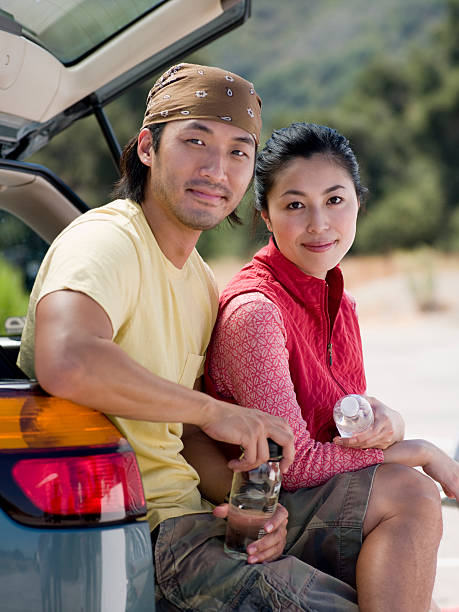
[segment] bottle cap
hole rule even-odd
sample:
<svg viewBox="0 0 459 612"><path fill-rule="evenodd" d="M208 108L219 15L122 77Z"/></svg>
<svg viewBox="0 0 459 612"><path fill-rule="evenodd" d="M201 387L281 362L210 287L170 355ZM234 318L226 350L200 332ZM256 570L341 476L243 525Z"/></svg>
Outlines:
<svg viewBox="0 0 459 612"><path fill-rule="evenodd" d="M283 455L283 451L281 446L271 439L269 437L267 440L269 448L270 460L278 460L282 459Z"/></svg>
<svg viewBox="0 0 459 612"><path fill-rule="evenodd" d="M353 396L347 396L342 399L341 404L341 409L344 415L348 417L352 417L358 414L359 408L359 402L357 398Z"/></svg>

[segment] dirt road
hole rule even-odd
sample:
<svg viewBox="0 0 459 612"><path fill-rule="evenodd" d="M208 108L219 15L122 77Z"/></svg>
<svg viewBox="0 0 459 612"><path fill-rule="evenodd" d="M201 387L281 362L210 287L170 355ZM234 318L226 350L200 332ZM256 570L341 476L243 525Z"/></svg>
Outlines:
<svg viewBox="0 0 459 612"><path fill-rule="evenodd" d="M359 306L367 376L368 392L402 413L406 421L406 438L427 438L452 455L459 441L459 273L442 277L437 280L439 300L444 304L444 310L427 314L417 312L402 278L384 279L357 287L353 291ZM434 598L442 610L459 610L459 506L448 505L443 508L444 532L439 552Z"/></svg>

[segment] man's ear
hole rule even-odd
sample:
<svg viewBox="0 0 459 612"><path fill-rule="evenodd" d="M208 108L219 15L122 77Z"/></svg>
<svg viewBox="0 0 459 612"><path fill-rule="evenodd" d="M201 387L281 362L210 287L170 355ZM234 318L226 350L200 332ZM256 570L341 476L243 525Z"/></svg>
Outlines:
<svg viewBox="0 0 459 612"><path fill-rule="evenodd" d="M264 221L268 230L268 231L272 233L272 227L270 222L269 215L267 211L263 209L260 213L262 218Z"/></svg>
<svg viewBox="0 0 459 612"><path fill-rule="evenodd" d="M151 167L154 154L152 143L152 136L151 131L147 128L143 128L140 132L138 138L137 146L137 150L138 156L141 162L147 166Z"/></svg>

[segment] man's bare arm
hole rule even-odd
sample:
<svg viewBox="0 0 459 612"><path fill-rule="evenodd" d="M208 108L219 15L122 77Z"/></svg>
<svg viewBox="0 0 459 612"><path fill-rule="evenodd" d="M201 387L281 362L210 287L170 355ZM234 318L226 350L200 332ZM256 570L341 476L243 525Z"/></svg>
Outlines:
<svg viewBox="0 0 459 612"><path fill-rule="evenodd" d="M181 422L196 425L214 439L243 446L245 450L244 459L231 462L230 467L237 470L248 469L266 460L269 454L266 440L269 436L284 447L284 471L293 461L293 434L285 421L253 409L247 409L216 400L203 393L189 389L156 376L132 359L112 340L112 327L109 319L102 307L85 294L66 290L50 293L41 299L36 309L35 354L35 368L38 381L50 393L116 416L158 422Z"/></svg>

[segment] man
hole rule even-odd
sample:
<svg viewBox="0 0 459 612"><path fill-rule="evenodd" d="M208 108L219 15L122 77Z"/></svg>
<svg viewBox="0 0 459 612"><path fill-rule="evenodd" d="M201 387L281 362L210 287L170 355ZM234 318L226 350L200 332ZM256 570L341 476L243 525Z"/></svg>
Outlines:
<svg viewBox="0 0 459 612"><path fill-rule="evenodd" d="M215 68L180 63L166 72L150 91L142 129L123 151L121 180L117 192L123 198L83 215L62 232L51 247L41 267L32 293L20 354L20 366L51 393L108 413L136 451L145 489L155 557L158 609L178 608L208 610L356 610L356 593L350 585L301 561L310 558L304 535L307 512L297 505L290 518L287 550L292 556L279 558L286 539L286 511L281 507L265 527L267 535L249 547L247 559L229 557L223 550L225 506L215 509L200 495L198 474L182 455L182 423L187 426L187 455L203 476L201 487L209 499L220 501L231 477L221 454L208 437L245 448L244 459L230 462L231 469L250 469L268 458L267 437L284 446L283 471L289 467L293 454L292 433L283 421L254 410L220 402L192 388L202 372L202 363L217 311L217 294L211 273L194 248L201 233L232 214L251 180L261 125L261 103L251 84L237 75ZM320 509L333 499L331 528L354 533L354 550L340 543L338 564L353 571L360 547L361 527L372 482L373 472L351 473L343 488L327 482L316 501ZM369 508L373 548L385 542L374 535L383 518ZM335 508L341 504L350 523L336 525ZM321 549L328 547L321 525L316 524ZM370 552L363 559L370 580L372 563ZM434 528L426 527L422 537L432 539ZM367 600L379 588L374 579ZM400 525L400 516L395 512L395 523Z"/></svg>
<svg viewBox="0 0 459 612"><path fill-rule="evenodd" d="M19 360L24 371L37 378L45 390L110 414L136 450L147 493L148 515L152 529L168 516L211 509L209 504L202 501L197 489L198 476L180 456L182 423L192 423L216 439L244 446L245 458L238 467L253 467L268 457L266 437L272 437L286 448L286 467L292 459L292 433L282 419L272 419L261 413L214 401L205 394L191 390L202 372L203 359L217 311L217 292L212 274L194 248L202 230L216 225L236 208L252 177L256 146L261 126L260 101L251 84L237 76L218 69L180 64L163 74L150 93L141 133L127 145L122 160L124 177L118 188L131 196L86 213L65 229L52 245L40 269L31 296Z"/></svg>

